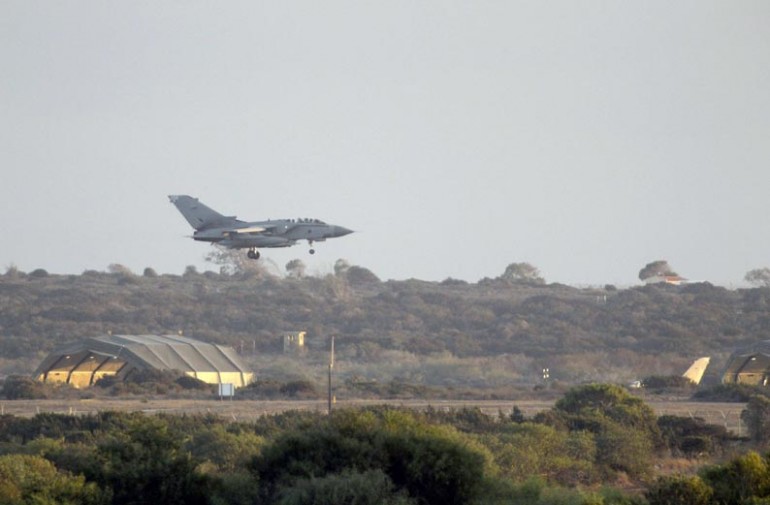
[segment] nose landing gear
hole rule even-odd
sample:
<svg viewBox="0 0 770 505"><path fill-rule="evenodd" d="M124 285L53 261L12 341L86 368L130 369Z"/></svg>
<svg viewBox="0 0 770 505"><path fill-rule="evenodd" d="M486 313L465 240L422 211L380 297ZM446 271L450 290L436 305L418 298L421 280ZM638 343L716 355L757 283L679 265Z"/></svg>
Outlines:
<svg viewBox="0 0 770 505"><path fill-rule="evenodd" d="M258 250L255 248L250 248L247 252L247 256L248 258L256 260L260 258L260 254Z"/></svg>

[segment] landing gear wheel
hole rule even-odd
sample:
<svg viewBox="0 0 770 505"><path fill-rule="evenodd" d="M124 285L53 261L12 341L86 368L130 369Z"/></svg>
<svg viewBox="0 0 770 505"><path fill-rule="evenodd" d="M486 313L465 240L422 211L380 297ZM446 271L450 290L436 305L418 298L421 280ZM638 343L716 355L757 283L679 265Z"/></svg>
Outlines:
<svg viewBox="0 0 770 505"><path fill-rule="evenodd" d="M314 249L310 249L309 252L311 255L315 254L315 250Z"/></svg>
<svg viewBox="0 0 770 505"><path fill-rule="evenodd" d="M260 255L259 251L258 251L254 249L250 249L249 251L248 249L247 256L248 258L256 260L259 259Z"/></svg>

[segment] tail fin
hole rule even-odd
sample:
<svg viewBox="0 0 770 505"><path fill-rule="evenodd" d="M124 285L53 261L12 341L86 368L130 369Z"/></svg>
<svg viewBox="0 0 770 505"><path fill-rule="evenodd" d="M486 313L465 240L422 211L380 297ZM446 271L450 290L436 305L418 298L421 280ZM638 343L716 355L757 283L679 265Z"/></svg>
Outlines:
<svg viewBox="0 0 770 505"><path fill-rule="evenodd" d="M169 195L169 199L177 208L180 212L195 230L200 230L208 228L214 225L226 225L235 220L235 217L224 216L201 203L195 198L185 195Z"/></svg>
<svg viewBox="0 0 770 505"><path fill-rule="evenodd" d="M690 367L683 373L683 377L685 377L689 379L696 384L699 384L708 366L710 361L710 357L703 357L694 361Z"/></svg>

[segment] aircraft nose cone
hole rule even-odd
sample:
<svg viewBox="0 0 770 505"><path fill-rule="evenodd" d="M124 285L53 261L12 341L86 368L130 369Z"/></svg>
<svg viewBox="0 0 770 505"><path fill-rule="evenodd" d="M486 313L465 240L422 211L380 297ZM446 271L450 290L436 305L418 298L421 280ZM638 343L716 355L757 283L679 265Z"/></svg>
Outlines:
<svg viewBox="0 0 770 505"><path fill-rule="evenodd" d="M340 226L335 226L335 237L340 237L353 233L353 231L344 227Z"/></svg>

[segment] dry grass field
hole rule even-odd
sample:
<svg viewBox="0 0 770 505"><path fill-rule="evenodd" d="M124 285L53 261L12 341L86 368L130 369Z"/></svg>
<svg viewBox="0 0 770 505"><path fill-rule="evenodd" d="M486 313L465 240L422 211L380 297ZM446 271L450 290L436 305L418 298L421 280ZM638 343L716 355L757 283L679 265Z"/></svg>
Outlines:
<svg viewBox="0 0 770 505"><path fill-rule="evenodd" d="M275 400L271 401L163 399L99 399L67 400L0 400L0 413L21 416L32 416L38 413L53 413L82 415L104 411L139 411L151 414L157 413L201 415L212 414L240 421L246 421L291 410L308 410L327 412L327 402L322 400ZM490 415L497 415L499 411L509 415L515 405L528 417L552 407L554 400L512 400L508 401L472 400L343 400L335 403L333 408L359 407L384 404L415 409L424 409L430 407L437 409L452 409L475 406ZM696 402L673 399L647 399L647 403L660 415L671 415L703 418L709 423L722 425L738 435L745 435L745 427L741 425L740 414L745 407L744 403L718 403Z"/></svg>

